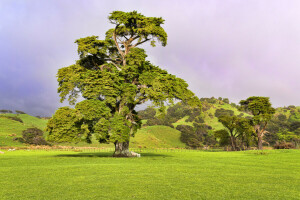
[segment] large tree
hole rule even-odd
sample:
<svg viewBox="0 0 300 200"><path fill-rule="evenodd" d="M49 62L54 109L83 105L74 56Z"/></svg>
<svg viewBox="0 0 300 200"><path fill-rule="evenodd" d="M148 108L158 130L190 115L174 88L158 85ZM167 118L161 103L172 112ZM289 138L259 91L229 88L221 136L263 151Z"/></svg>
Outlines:
<svg viewBox="0 0 300 200"><path fill-rule="evenodd" d="M272 106L270 102L268 97L265 97L253 96L251 97L250 97L245 100L240 101L241 107L241 109L243 109L250 112L253 116L252 121L256 135L257 135L258 145L258 149L262 150L263 148L263 137L266 132L266 128L268 123L268 121L270 121L272 117L275 112L275 110Z"/></svg>
<svg viewBox="0 0 300 200"><path fill-rule="evenodd" d="M97 36L92 36L83 38L76 40L78 47L79 60L73 65L59 69L57 77L59 84L58 92L60 93L61 101L64 101L67 97L70 104L76 105L74 109L67 107L60 108L49 121L48 126L49 136L49 140L61 142L70 141L79 141L84 138L87 142L91 142L93 134L99 142L106 143L111 142L115 144L115 151L114 156L131 156L129 149L129 140L135 133L140 126L140 121L135 110L136 106L150 100L163 111L165 102L173 103L175 99L181 100L189 105L200 107L201 105L200 100L187 88L188 84L183 80L152 64L146 60L147 56L144 49L138 47L148 42L154 47L158 43L165 47L167 43L167 35L165 31L161 26L164 22L163 18L151 17L147 17L135 11L131 12L113 11L108 18L110 22L115 27L106 31L106 36L104 40L99 40ZM85 100L76 104L77 96L82 96Z"/></svg>

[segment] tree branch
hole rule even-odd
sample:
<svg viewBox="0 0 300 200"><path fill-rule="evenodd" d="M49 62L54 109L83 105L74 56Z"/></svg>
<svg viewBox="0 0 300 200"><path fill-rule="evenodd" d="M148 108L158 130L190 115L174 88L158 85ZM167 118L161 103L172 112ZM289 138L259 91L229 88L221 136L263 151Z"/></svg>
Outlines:
<svg viewBox="0 0 300 200"><path fill-rule="evenodd" d="M124 59L124 52L121 50L117 41L116 32L117 27L118 29L119 23L115 28L114 33L113 31L113 36L115 43L116 46L123 59Z"/></svg>
<svg viewBox="0 0 300 200"><path fill-rule="evenodd" d="M265 130L268 122L266 122L263 128L260 132L261 137L263 137L265 133Z"/></svg>
<svg viewBox="0 0 300 200"><path fill-rule="evenodd" d="M138 42L129 48L137 47L135 46L139 45L145 43L145 42L151 40L149 39L145 39L144 41Z"/></svg>

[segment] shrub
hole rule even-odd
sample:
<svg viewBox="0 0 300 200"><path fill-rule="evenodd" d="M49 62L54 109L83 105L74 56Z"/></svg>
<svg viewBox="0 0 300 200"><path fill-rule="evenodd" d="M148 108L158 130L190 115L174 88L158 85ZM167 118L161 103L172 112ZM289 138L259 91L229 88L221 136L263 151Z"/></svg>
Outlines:
<svg viewBox="0 0 300 200"><path fill-rule="evenodd" d="M282 114L280 114L276 117L281 121L286 121L287 119L286 115Z"/></svg>
<svg viewBox="0 0 300 200"><path fill-rule="evenodd" d="M229 104L230 103L228 98L224 98L223 101L224 103Z"/></svg>
<svg viewBox="0 0 300 200"><path fill-rule="evenodd" d="M212 127L202 124L194 123L193 125L194 127L187 125L179 125L175 128L181 132L180 140L188 146L192 148L196 148L200 147L204 145L215 145L216 143L215 137L213 135L209 134L208 129Z"/></svg>
<svg viewBox="0 0 300 200"><path fill-rule="evenodd" d="M227 110L223 108L219 109L218 108L215 112L215 117L219 118L221 116L226 116L224 115L229 116L233 116L234 115L234 111L230 110Z"/></svg>
<svg viewBox="0 0 300 200"><path fill-rule="evenodd" d="M20 137L13 138L13 141L17 141L23 143L25 143L25 140L21 137Z"/></svg>
<svg viewBox="0 0 300 200"><path fill-rule="evenodd" d="M11 112L13 111L9 110L2 109L1 111L0 109L0 113L13 113Z"/></svg>
<svg viewBox="0 0 300 200"><path fill-rule="evenodd" d="M48 143L46 141L43 137L43 131L37 128L28 128L22 132L22 138L24 139L24 143L38 145L48 145Z"/></svg>
<svg viewBox="0 0 300 200"><path fill-rule="evenodd" d="M145 110L139 111L138 110L138 115L141 119L145 119L145 120L153 118L156 114L156 110L155 109L150 107L151 108L146 108Z"/></svg>
<svg viewBox="0 0 300 200"><path fill-rule="evenodd" d="M25 112L18 110L16 110L14 111L18 114L27 114Z"/></svg>
<svg viewBox="0 0 300 200"><path fill-rule="evenodd" d="M22 119L16 116L1 116L2 118L6 118L12 120L17 121L21 123L23 123Z"/></svg>
<svg viewBox="0 0 300 200"><path fill-rule="evenodd" d="M274 149L294 149L295 148L294 144L285 142L280 142L282 143L278 143L274 145Z"/></svg>

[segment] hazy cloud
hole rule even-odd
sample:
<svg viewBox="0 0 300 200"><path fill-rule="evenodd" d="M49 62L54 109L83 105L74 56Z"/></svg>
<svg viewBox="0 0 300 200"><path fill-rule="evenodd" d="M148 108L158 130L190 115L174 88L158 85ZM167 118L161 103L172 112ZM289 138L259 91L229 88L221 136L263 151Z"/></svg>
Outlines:
<svg viewBox="0 0 300 200"><path fill-rule="evenodd" d="M15 0L1 0L0 5L0 108L17 109L37 115L50 115L60 106L66 104L60 104L57 89L56 73L59 68L73 64L77 57L76 47L74 40L91 35L98 35L103 38L107 29L111 27L107 19L108 14L115 10L129 11L136 10L147 16L161 16L166 20L164 27L169 36L167 47L153 47L145 46L150 59L153 63L186 80L190 84L190 88L200 97L227 97L235 102L253 95L269 96L275 106L293 105L299 105L300 97L298 93L300 86L298 77L300 73L300 23L300 1L282 0L222 1L176 1L172 0L156 1L129 1L61 0L42 1L36 0L19 1Z"/></svg>

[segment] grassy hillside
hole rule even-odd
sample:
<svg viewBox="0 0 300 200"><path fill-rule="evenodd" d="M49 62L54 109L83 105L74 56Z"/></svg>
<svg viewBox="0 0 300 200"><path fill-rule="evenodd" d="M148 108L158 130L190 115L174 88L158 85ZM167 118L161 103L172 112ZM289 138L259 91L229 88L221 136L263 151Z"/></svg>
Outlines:
<svg viewBox="0 0 300 200"><path fill-rule="evenodd" d="M175 147L180 148L184 148L186 145L180 141L180 133L178 130L165 126L147 126L149 127L144 127L137 132L134 138L131 139L131 143L130 147L137 148L137 147L144 148L173 148Z"/></svg>
<svg viewBox="0 0 300 200"><path fill-rule="evenodd" d="M239 111L238 108L232 105L216 99L216 102L214 103L203 102L204 106L204 110L202 114L204 119L205 123L206 124L212 127L213 130L218 130L223 128L222 124L218 121L218 119L215 115L215 113L217 109L221 109L230 110L234 112L234 115L241 115L244 117L251 116L245 112ZM179 125L188 125L192 126L193 124L193 122L187 122L188 116L185 116L173 124L175 128Z"/></svg>
<svg viewBox="0 0 300 200"><path fill-rule="evenodd" d="M43 130L46 126L47 120L41 119L25 114L18 114L20 115L12 114L1 114L0 117L0 146L23 146L23 144L18 142L13 141L14 136L15 137L20 137L22 133L22 131L26 129L31 127L35 127L39 128ZM19 117L23 122L23 123L10 119L11 118L6 118L6 116L13 117Z"/></svg>
<svg viewBox="0 0 300 200"><path fill-rule="evenodd" d="M130 147L135 148L140 148L138 147L147 148L168 148L177 147L184 148L186 145L179 140L180 135L179 131L166 126L153 126L149 127L144 127L137 132L135 137L132 138ZM47 124L47 120L41 119L25 114L15 115L17 114L0 114L0 146L24 146L26 145L16 141L13 141L13 138L17 137L21 137L22 131L28 128L32 127L36 127L44 130ZM75 146L82 146L101 147L105 147L112 148L114 144L99 144L97 141L93 140L93 144L88 144L84 142L81 142L77 144L64 143L58 145ZM6 116L15 117L19 117L23 122L23 123L4 117Z"/></svg>
<svg viewBox="0 0 300 200"><path fill-rule="evenodd" d="M174 128L167 126L158 125L152 126L145 126L137 132L135 137L131 139L130 147L135 148L177 148L175 147L183 148L187 146L179 140L181 133L175 128L179 125L186 125L193 126L194 121L188 121L189 116L184 116L172 124ZM0 114L0 146L24 146L24 144L14 141L13 140L14 137L20 137L23 130L32 127L36 127L44 130L48 120L38 118L25 114ZM236 115L241 115L244 117L250 116L249 114L239 111L236 105L222 100L210 98L203 100L203 111L201 114L205 124L213 128L208 132L211 134L216 130L224 128L215 115L217 109L223 109L232 111ZM290 106L288 107L278 108L276 109L275 118L280 115L285 115L288 120L291 116L300 121L300 107ZM75 144L66 143L57 145L72 146L80 146L103 147L113 148L113 144L100 144L93 138L93 143L89 144L82 142ZM23 122L23 123L6 118L6 116L11 117L19 117ZM147 120L142 120L143 124L147 124Z"/></svg>

